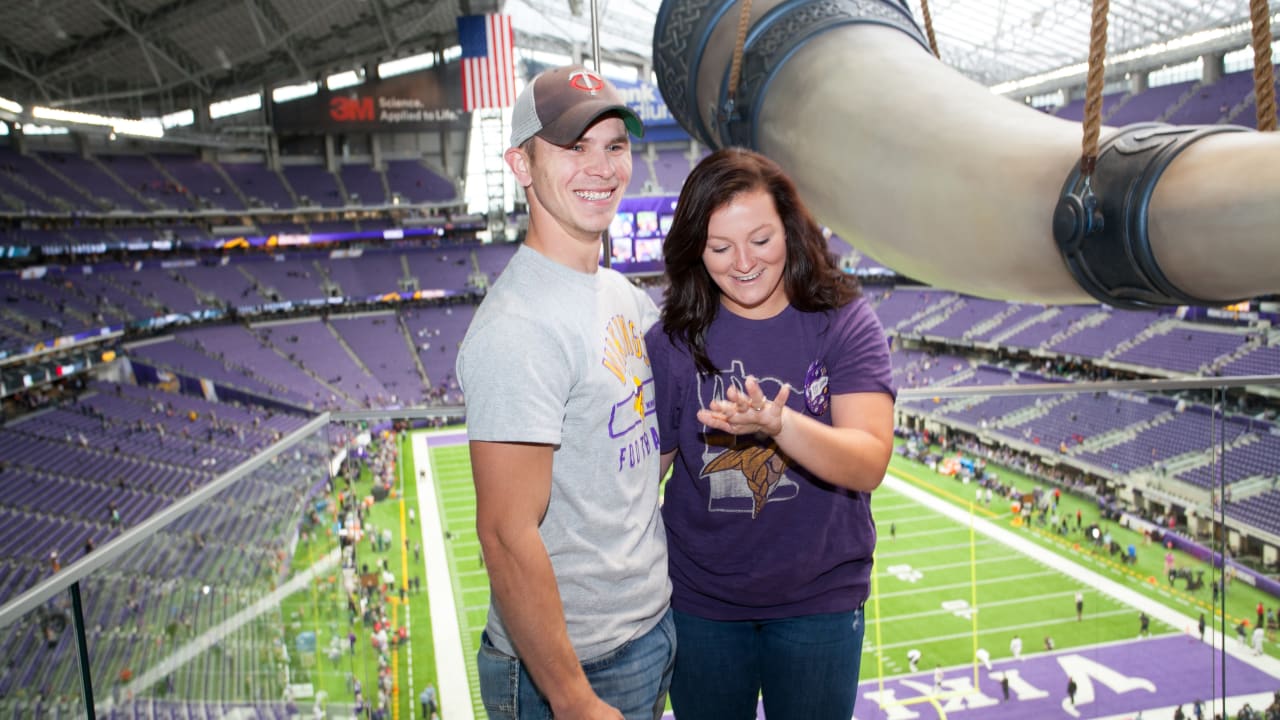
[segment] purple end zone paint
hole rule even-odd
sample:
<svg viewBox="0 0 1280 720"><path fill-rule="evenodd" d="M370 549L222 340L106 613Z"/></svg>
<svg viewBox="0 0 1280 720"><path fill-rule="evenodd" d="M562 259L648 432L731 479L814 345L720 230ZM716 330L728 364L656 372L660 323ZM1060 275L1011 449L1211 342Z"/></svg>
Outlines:
<svg viewBox="0 0 1280 720"><path fill-rule="evenodd" d="M1088 718L1132 713L1153 708L1204 700L1280 690L1280 680L1241 660L1217 654L1211 646L1187 635L1170 635L1155 638L1029 655L1018 661L1007 659L994 662L992 671L980 667L978 691L942 702L948 720L1020 720L1024 718ZM899 701L933 694L932 671L886 680L882 696L876 681L863 675L855 715L856 720L936 719L939 713L928 701L891 709L890 697ZM948 669L943 684L943 692L973 688L972 667ZM1074 716L1064 708L1069 675L1078 685ZM1010 700L1004 702L999 680L1001 672L1010 672ZM874 665L864 659L864 671ZM1222 687L1224 659L1226 687Z"/></svg>

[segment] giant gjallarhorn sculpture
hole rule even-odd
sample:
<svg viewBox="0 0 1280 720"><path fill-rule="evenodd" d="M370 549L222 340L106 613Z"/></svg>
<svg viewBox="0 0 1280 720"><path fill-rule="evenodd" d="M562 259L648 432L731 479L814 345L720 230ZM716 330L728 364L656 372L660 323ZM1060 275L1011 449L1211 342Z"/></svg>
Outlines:
<svg viewBox="0 0 1280 720"><path fill-rule="evenodd" d="M1280 291L1280 135L1226 125L1183 127L1152 123L1103 130L1097 165L1086 189L1081 177L1081 126L995 95L935 59L902 0L754 0L741 53L740 82L730 90L741 4L732 0L664 0L655 25L654 60L659 86L672 113L690 134L709 146L744 145L768 154L790 172L814 214L857 248L905 275L937 286L985 297L1051 303L1107 302L1124 308L1188 304L1217 305Z"/></svg>

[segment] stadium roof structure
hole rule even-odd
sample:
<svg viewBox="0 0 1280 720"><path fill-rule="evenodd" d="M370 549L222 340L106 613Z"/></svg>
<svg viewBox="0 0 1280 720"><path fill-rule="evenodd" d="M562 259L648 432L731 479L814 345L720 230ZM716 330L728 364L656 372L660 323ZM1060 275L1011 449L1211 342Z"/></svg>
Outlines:
<svg viewBox="0 0 1280 720"><path fill-rule="evenodd" d="M456 46L456 16L506 11L513 16L519 48L550 51L590 51L590 0L149 0L12 0L0 4L0 96L23 102L94 112L110 111L129 116L154 115L192 106L193 97L211 100L316 78L375 62ZM1069 68L1087 58L1091 0L933 0L930 9L944 62L986 86L1009 83L1067 68L1049 79L1060 87L1073 81ZM1143 68L1190 59L1206 52L1238 48L1248 42L1248 6L1239 0L1111 0L1109 57L1154 46L1157 53L1142 55ZM597 9L604 59L643 65L648 62L657 0L598 0ZM1202 43L1160 45L1203 32ZM1023 83L1014 89L1035 91L1034 83ZM921 15L917 0L910 0L917 18ZM1123 72L1123 58L1109 69Z"/></svg>

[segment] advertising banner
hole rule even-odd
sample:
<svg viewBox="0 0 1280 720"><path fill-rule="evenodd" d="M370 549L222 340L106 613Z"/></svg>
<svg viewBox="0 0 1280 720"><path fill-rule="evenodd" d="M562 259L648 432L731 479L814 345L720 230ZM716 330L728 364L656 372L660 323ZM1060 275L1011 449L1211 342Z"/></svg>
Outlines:
<svg viewBox="0 0 1280 720"><path fill-rule="evenodd" d="M303 134L363 132L378 133L435 131L445 129L467 129L470 125L470 114L462 111L462 99L458 65L453 63L331 91L323 88L316 95L280 103L272 103L272 123L276 132Z"/></svg>

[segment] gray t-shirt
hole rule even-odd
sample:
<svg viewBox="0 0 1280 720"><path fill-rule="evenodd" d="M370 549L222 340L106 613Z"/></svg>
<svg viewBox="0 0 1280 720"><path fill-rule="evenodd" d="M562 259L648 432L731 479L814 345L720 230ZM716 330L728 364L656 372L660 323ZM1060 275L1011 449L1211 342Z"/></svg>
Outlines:
<svg viewBox="0 0 1280 720"><path fill-rule="evenodd" d="M550 501L539 530L554 569L564 607L569 636L580 661L597 657L652 629L666 612L670 599L665 533L658 505L660 460L651 368L643 334L659 317L651 299L614 270L600 269L593 274L578 273L522 245L476 312L459 354L456 371L466 397L468 437L473 441L542 443L555 446ZM496 606L491 602L486 633L500 651L515 654Z"/></svg>

